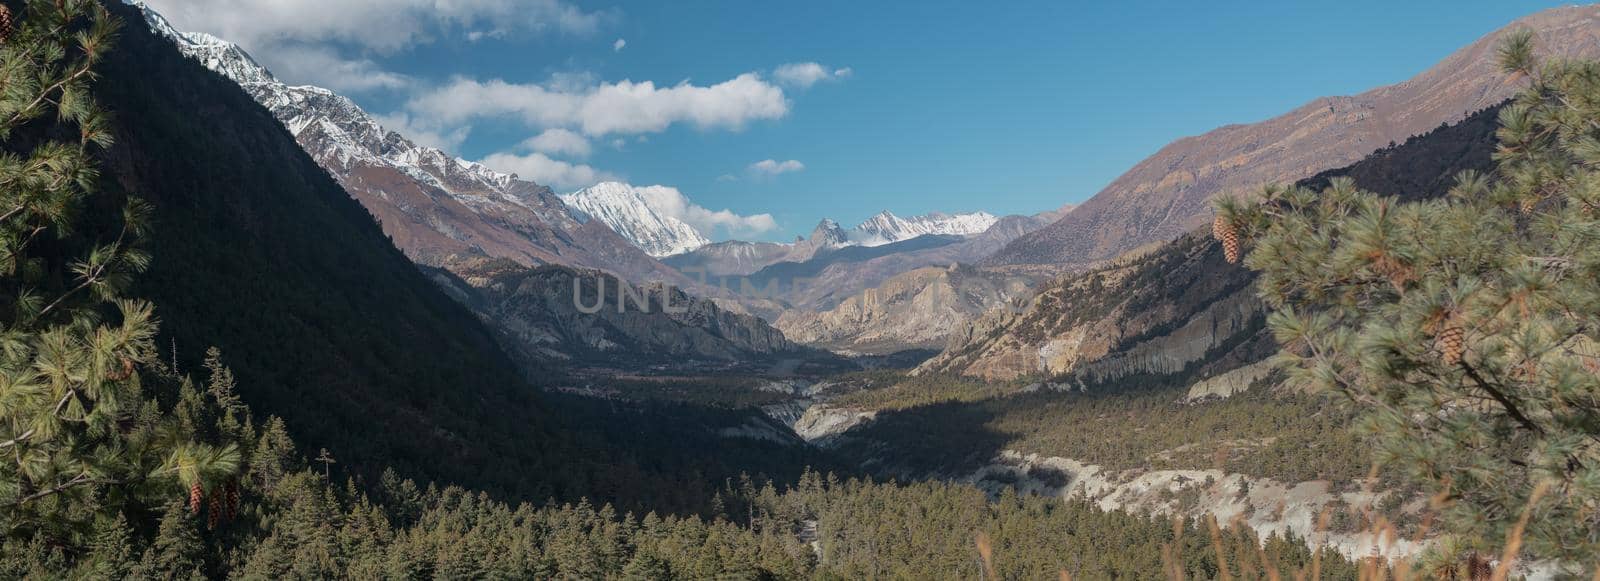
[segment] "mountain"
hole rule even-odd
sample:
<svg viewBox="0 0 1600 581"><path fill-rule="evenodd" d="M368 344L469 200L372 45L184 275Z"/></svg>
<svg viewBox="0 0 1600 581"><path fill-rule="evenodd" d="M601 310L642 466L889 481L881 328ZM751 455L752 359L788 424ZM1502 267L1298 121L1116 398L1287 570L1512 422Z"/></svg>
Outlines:
<svg viewBox="0 0 1600 581"><path fill-rule="evenodd" d="M1143 255L1125 258L1083 273L1067 275L1043 286L1022 309L996 309L954 333L944 351L919 366L918 373L965 375L995 381L1037 376L1086 385L1106 384L1133 377L1140 383L1155 383L1173 378L1206 379L1231 377L1276 351L1276 345L1265 331L1265 308L1256 297L1254 272L1225 261L1219 245L1205 229L1190 232ZM1453 185L1456 174L1464 170L1491 171L1498 107L1472 114L1460 122L1382 149L1358 163L1302 180L1299 184L1320 190L1334 177L1347 176L1363 189L1411 200L1442 196Z"/></svg>
<svg viewBox="0 0 1600 581"><path fill-rule="evenodd" d="M911 349L943 347L949 333L988 310L1027 293L1029 288L1024 280L994 275L969 266L956 264L948 267L924 267L894 276L882 284L846 298L828 310L816 312L795 309L785 313L774 323L790 339L801 343L854 352L871 353L889 353Z"/></svg>
<svg viewBox="0 0 1600 581"><path fill-rule="evenodd" d="M662 259L665 263L684 272L715 277L751 275L767 267L787 262L802 263L833 251L850 246L877 247L906 241L923 236L968 237L980 235L1002 220L986 212L976 212L951 215L938 212L904 219L886 210L848 230L832 219L822 219L807 237L799 237L792 243L730 241L709 244L690 251ZM877 257L883 253L871 253Z"/></svg>
<svg viewBox="0 0 1600 581"><path fill-rule="evenodd" d="M858 261L843 261L829 264L812 276L810 283L783 297L796 307L776 319L773 324L798 342L851 351L876 353L943 346L950 334L989 310L1010 303L1038 284L1043 277L1015 269L967 268L1018 237L1049 223L1044 216L1005 216L982 233L951 244L895 252ZM942 299L918 305L919 297L936 297Z"/></svg>
<svg viewBox="0 0 1600 581"><path fill-rule="evenodd" d="M1016 238L1047 224L1041 217L1013 215L1000 218L982 233L958 238L950 236L930 236L925 238L948 240L946 244L919 243L920 238L873 248L874 252L849 256L850 260L831 258L819 269L814 269L810 282L786 299L799 308L812 310L831 308L846 297L857 295L885 282L891 277L917 269L932 266L944 267L953 264L975 264ZM1015 273L1019 278L1037 278L1027 273Z"/></svg>
<svg viewBox="0 0 1600 581"><path fill-rule="evenodd" d="M280 417L299 447L294 456L311 456L324 447L337 458L333 478L375 487L385 466L423 482L466 486L507 500L611 502L620 510L701 511L708 508L721 483L745 470L793 480L804 465L836 467L803 447L723 435L761 418L755 410L712 409L696 405L589 399L554 394L560 373L531 374L498 345L504 332L488 328L464 303L454 299L393 243L371 214L313 159L279 120L235 83L183 54L170 38L137 25L143 16L132 7L108 1L111 12L125 23L93 86L98 102L116 114L109 123L116 143L101 154L100 186L89 210L117 212L124 197L137 194L151 205L152 229L141 239L152 258L148 270L136 277L128 294L151 300L161 321L160 357L184 374L200 374L207 347L216 346L237 379L237 393L256 413L255 426Z"/></svg>
<svg viewBox="0 0 1600 581"><path fill-rule="evenodd" d="M619 182L604 182L561 197L562 201L590 217L602 221L637 247L654 257L664 257L688 252L710 243L695 228L672 216L664 214L649 198L652 189L660 186L637 187Z"/></svg>
<svg viewBox="0 0 1600 581"><path fill-rule="evenodd" d="M663 283L700 295L727 298L729 292L702 284L661 263L635 245L650 231L663 233L658 249L696 246L705 242L689 225L650 209L651 189L609 183L568 197L574 208L544 187L413 143L397 133L385 129L348 99L321 88L281 84L237 46L210 36L178 32L156 12L143 9L151 29L173 40L182 52L230 78L273 113L300 145L379 221L394 243L419 264L454 270L460 279L479 280L480 265L492 263L501 274L518 264L522 269L515 292L478 288L469 295L452 285L452 295L465 301L496 328L512 353L548 355L549 360L521 359L534 375L546 375L546 364L588 364L632 368L642 361L625 350L594 350L581 332L546 334L526 332L527 321L569 320L572 309L570 281L538 271L539 266L558 265L609 272L631 282ZM695 334L687 331L636 333L626 342L642 352L676 353L674 342ZM738 359L748 352L741 347L709 347L701 340L691 350L700 357ZM782 335L755 317L739 320L751 334ZM728 308L757 308L775 318L775 309L759 299L727 302ZM631 312L621 316L627 323L606 323L617 329L655 328ZM723 320L714 315L677 321L713 325ZM568 301L527 301L528 296L552 296L565 293ZM563 285L545 289L527 287L538 282ZM722 329L709 327L700 331L715 337ZM531 313L538 306L551 308L550 312ZM611 224L634 237L624 239ZM553 346L552 338L572 342ZM631 222L620 217L633 211Z"/></svg>
<svg viewBox="0 0 1600 581"><path fill-rule="evenodd" d="M858 225L847 234L851 242L866 246L875 246L927 235L971 235L984 232L999 219L986 212L949 215L937 212L909 218L900 218L886 209Z"/></svg>
<svg viewBox="0 0 1600 581"><path fill-rule="evenodd" d="M1123 174L1104 189L1052 225L1018 239L985 261L987 265L1050 264L1081 267L1151 243L1165 242L1209 221L1208 200L1216 195L1251 191L1266 183L1290 183L1328 169L1349 165L1384 146L1459 120L1469 113L1509 98L1519 85L1509 81L1496 65L1495 50L1506 31L1528 27L1537 33L1536 43L1541 53L1571 57L1600 57L1600 19L1594 6L1554 8L1521 18L1459 50L1426 71L1406 81L1350 96L1320 98L1278 117L1257 123L1225 126L1201 135L1176 140Z"/></svg>
<svg viewBox="0 0 1600 581"><path fill-rule="evenodd" d="M785 335L754 316L726 311L711 301L690 296L676 288L659 284L639 286L598 271L583 271L555 265L527 268L505 259L473 259L434 271L435 280L511 336L506 346L521 358L534 363L559 359L583 366L603 366L633 369L664 365L677 369L709 364L725 370L727 362L774 361L781 358L799 359L819 356L790 342Z"/></svg>
<svg viewBox="0 0 1600 581"><path fill-rule="evenodd" d="M150 29L173 40L182 52L237 83L286 127L304 149L379 221L398 247L420 264L439 265L451 256L466 255L508 258L524 265L559 264L606 269L633 280L686 281L602 223L586 220L573 212L549 188L416 143L387 128L347 98L318 87L283 84L238 46L207 34L180 32L158 13L136 0Z"/></svg>
<svg viewBox="0 0 1600 581"><path fill-rule="evenodd" d="M720 277L748 275L770 265L790 260L795 254L796 245L770 242L755 242L730 240L707 244L692 251L662 258L662 262L692 276L703 274L709 277Z"/></svg>
<svg viewBox="0 0 1600 581"><path fill-rule="evenodd" d="M473 313L441 292L389 239L370 214L314 161L275 117L232 82L179 53L172 42L137 25L141 14L128 7L107 3L125 23L94 84L97 99L113 112L114 146L104 152L100 197L140 196L152 205L153 227L145 240L153 258L147 272L137 277L131 294L152 300L162 321L161 354L186 374L198 370L207 348L215 345L239 379L237 392L259 412L283 418L297 442L333 451L350 474L374 478L386 463L404 474L450 482L478 482L490 489L538 498L568 490L555 483L561 470L589 471L556 451L565 445L555 426L558 419Z"/></svg>

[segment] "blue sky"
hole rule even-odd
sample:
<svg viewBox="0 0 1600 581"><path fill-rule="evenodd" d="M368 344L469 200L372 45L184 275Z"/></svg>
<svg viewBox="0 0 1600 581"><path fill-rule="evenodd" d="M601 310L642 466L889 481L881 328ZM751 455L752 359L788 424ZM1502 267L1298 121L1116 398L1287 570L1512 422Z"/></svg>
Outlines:
<svg viewBox="0 0 1600 581"><path fill-rule="evenodd" d="M824 216L852 224L884 208L905 215L936 211L1036 212L1084 200L1128 168L1173 139L1227 124L1267 119L1321 95L1353 93L1408 78L1470 42L1516 18L1559 3L1506 1L1283 3L1120 2L1097 5L1060 2L570 2L551 0L150 0L182 28L216 33L243 45L287 81L329 85L390 122L469 159L498 162L566 190L603 177L675 187L700 207L733 212L707 226L712 236L781 239L805 233ZM779 75L779 66L806 63L824 78ZM592 96L603 88L629 97L620 109ZM771 225L746 217L770 212ZM555 128L535 145L527 140Z"/></svg>

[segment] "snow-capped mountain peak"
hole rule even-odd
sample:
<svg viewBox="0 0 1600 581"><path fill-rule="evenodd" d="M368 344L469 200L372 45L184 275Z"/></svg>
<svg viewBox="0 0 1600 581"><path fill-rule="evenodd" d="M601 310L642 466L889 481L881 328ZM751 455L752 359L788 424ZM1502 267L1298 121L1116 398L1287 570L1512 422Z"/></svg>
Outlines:
<svg viewBox="0 0 1600 581"><path fill-rule="evenodd" d="M479 211L531 210L553 225L576 224L575 218L553 196L543 201L530 196L515 175L498 172L478 163L460 159L438 149L421 146L384 126L348 98L318 86L292 86L281 82L238 45L206 33L181 31L141 0L125 0L142 11L151 30L174 41L181 52L236 83L274 114L312 156L338 177L357 167L391 167L418 181L445 191L462 204Z"/></svg>
<svg viewBox="0 0 1600 581"><path fill-rule="evenodd" d="M688 224L666 212L662 201L671 198L651 189L662 186L637 187L620 182L604 182L561 197L562 201L591 218L599 220L652 256L663 257L690 251L710 243L701 233Z"/></svg>
<svg viewBox="0 0 1600 581"><path fill-rule="evenodd" d="M559 264L607 270L635 280L683 280L682 275L655 260L606 226L583 220L549 188L415 142L387 128L351 100L321 87L286 85L237 45L207 34L182 32L140 0L123 0L142 12L150 31L172 40L180 52L232 81L279 120L307 154L372 214L401 250L418 262L436 266L474 257L506 258L526 265Z"/></svg>
<svg viewBox="0 0 1600 581"><path fill-rule="evenodd" d="M126 0L128 4L140 10L145 16L146 21L151 30L174 40L185 54L199 61L209 68L239 83L276 83L277 79L263 66L258 63L240 47L233 43L203 32L184 32L177 29L164 17L149 7L141 0Z"/></svg>
<svg viewBox="0 0 1600 581"><path fill-rule="evenodd" d="M876 246L927 235L959 235L963 236L981 233L998 221L997 217L986 212L976 212L951 215L937 212L909 218L902 218L885 209L849 231L849 237L852 242L865 246Z"/></svg>

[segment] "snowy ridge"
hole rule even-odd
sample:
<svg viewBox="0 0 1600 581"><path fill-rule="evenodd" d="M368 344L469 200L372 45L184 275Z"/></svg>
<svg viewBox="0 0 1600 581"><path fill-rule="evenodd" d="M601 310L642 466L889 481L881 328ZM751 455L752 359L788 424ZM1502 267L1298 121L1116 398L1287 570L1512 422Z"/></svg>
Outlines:
<svg viewBox="0 0 1600 581"><path fill-rule="evenodd" d="M711 242L691 226L675 217L666 214L652 200L650 189L660 186L637 187L619 182L604 182L561 197L562 201L590 217L599 220L652 256L660 258L692 251Z"/></svg>
<svg viewBox="0 0 1600 581"><path fill-rule="evenodd" d="M909 218L902 218L886 210L863 222L847 233L850 242L864 246L876 246L928 235L958 235L965 236L981 233L995 224L999 218L986 212L976 212L950 215L937 212Z"/></svg>
<svg viewBox="0 0 1600 581"><path fill-rule="evenodd" d="M249 95L268 109L324 167L337 176L346 174L359 165L391 167L421 182L439 188L467 206L483 213L512 208L532 211L542 219L557 227L577 226L579 220L554 199L548 189L432 148L417 145L406 137L383 127L378 121L347 98L321 87L285 85L235 44L205 33L179 31L141 0L125 0L142 11L151 30L174 40L181 52L240 85Z"/></svg>

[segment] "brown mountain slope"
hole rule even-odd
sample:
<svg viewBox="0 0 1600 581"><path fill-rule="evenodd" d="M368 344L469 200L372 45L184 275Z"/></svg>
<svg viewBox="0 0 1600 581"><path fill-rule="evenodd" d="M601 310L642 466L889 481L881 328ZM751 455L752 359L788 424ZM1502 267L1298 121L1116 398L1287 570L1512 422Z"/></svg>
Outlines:
<svg viewBox="0 0 1600 581"><path fill-rule="evenodd" d="M1218 194L1250 191L1265 183L1290 183L1321 171L1350 164L1386 145L1461 119L1469 112L1485 108L1510 96L1515 88L1497 68L1494 54L1499 39L1506 31L1529 27L1536 32L1540 52L1552 55L1600 57L1600 10L1592 6L1555 8L1527 16L1462 48L1430 69L1402 83L1374 89L1358 95L1321 98L1281 116L1258 123L1224 126L1203 135L1178 139L1132 168L1088 201L1050 226L1016 240L984 261L988 265L1057 264L1073 267L1109 258L1142 245L1169 240L1203 224L1211 214L1206 200Z"/></svg>
<svg viewBox="0 0 1600 581"><path fill-rule="evenodd" d="M1265 312L1256 295L1253 272L1225 261L1220 247L1207 230L1194 231L1141 256L1122 259L1080 274L1068 274L1046 285L1021 310L996 309L953 333L947 349L918 368L920 373L949 373L1002 381L1022 377L1066 378L1085 385L1106 384L1129 378L1146 383L1171 378L1204 380L1258 361L1276 349L1263 327ZM1335 176L1350 176L1360 188L1412 200L1443 195L1462 169L1490 170L1497 107L1474 114L1459 123L1380 151L1349 167L1328 171L1300 183L1320 190Z"/></svg>

